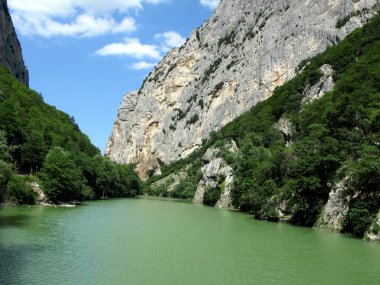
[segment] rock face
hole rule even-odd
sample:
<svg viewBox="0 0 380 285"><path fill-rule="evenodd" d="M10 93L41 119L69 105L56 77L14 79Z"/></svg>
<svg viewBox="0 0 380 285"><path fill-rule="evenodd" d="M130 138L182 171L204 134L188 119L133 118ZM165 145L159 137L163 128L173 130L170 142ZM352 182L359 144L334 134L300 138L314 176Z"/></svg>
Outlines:
<svg viewBox="0 0 380 285"><path fill-rule="evenodd" d="M328 92L332 91L332 90L334 86L334 81L333 79L334 71L331 65L325 64L320 69L323 75L322 76L315 85L306 88L303 94L303 98L302 102L303 104L307 104L312 102L317 99L322 97Z"/></svg>
<svg viewBox="0 0 380 285"><path fill-rule="evenodd" d="M331 45L342 39L356 28L363 25L375 13L371 10L377 4L377 0L322 0L318 1L304 0L223 0L210 18L199 28L193 32L187 42L180 48L173 49L146 79L139 91L125 95L105 152L111 159L120 163L135 163L138 171L143 179L160 172L161 166L185 157L198 148L211 132L216 131L259 102L271 96L275 88L295 76L300 62L321 52ZM338 29L337 22L354 12L359 12Z"/></svg>
<svg viewBox="0 0 380 285"><path fill-rule="evenodd" d="M35 192L37 196L36 201L36 202L38 205L42 205L47 204L47 198L45 194L41 188L41 186L35 181L34 181L30 183L30 184L32 188L33 192Z"/></svg>
<svg viewBox="0 0 380 285"><path fill-rule="evenodd" d="M332 190L329 194L329 199L323 210L322 214L316 223L316 227L322 227L337 231L341 231L343 228L343 223L348 213L349 209L349 204L351 197L346 194L346 179L340 181L334 186Z"/></svg>
<svg viewBox="0 0 380 285"><path fill-rule="evenodd" d="M171 192L174 191L177 186L180 185L181 181L182 180L188 177L187 170L188 167L184 167L184 168L179 171L180 172L175 172L169 175L158 181L151 184L151 189L155 189L159 187L165 187L167 192Z"/></svg>
<svg viewBox="0 0 380 285"><path fill-rule="evenodd" d="M7 5L7 0L0 0L0 64L6 68L21 82L28 86L29 82L29 77L27 68L25 66L23 59L21 47L16 34Z"/></svg>
<svg viewBox="0 0 380 285"><path fill-rule="evenodd" d="M203 203L203 199L205 192L209 187L214 188L221 187L221 195L215 206L219 208L232 208L232 202L231 193L233 181L233 170L225 161L220 155L221 149L219 148L209 148L203 157L203 161L204 165L201 170L202 172L202 178L199 183L194 197L193 202L198 203ZM232 141L227 147L230 152L236 152L237 148L236 143Z"/></svg>
<svg viewBox="0 0 380 285"><path fill-rule="evenodd" d="M367 240L374 241L380 241L380 210L377 216L376 220L369 230L366 234L365 237Z"/></svg>
<svg viewBox="0 0 380 285"><path fill-rule="evenodd" d="M293 125L289 119L285 117L281 117L279 121L275 124L274 128L278 130L283 134L285 142L287 147L291 146L293 142L292 139L293 134L295 133L295 129Z"/></svg>

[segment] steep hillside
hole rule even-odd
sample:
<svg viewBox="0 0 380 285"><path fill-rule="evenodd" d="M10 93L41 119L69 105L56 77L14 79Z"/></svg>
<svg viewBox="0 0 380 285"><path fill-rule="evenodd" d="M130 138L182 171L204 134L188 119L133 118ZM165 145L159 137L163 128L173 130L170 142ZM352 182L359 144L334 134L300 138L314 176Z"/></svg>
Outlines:
<svg viewBox="0 0 380 285"><path fill-rule="evenodd" d="M327 47L335 44L374 15L373 9L377 8L378 0L331 0L311 1L237 0L225 1L220 4L211 17L199 28L193 32L187 42L181 48L173 49L146 79L139 90L126 95L121 105L105 154L115 161L122 163L135 163L142 179L158 173L163 166L185 157L201 147L203 141L209 137L210 133L219 130L228 123L258 103L270 97L275 89L293 77L298 71L297 67L301 61L324 51Z"/></svg>
<svg viewBox="0 0 380 285"><path fill-rule="evenodd" d="M127 197L139 194L143 185L131 165L119 165L100 155L100 151L92 144L87 136L81 132L73 117L45 103L41 95L27 87L27 72L23 64L21 49L12 24L5 1L1 1L0 14L0 148L0 207L5 203L17 204L52 203L59 203L76 200L112 197Z"/></svg>
<svg viewBox="0 0 380 285"><path fill-rule="evenodd" d="M29 77L27 68L25 67L20 44L17 37L7 5L7 0L0 0L0 64L8 69L18 80L28 86L29 81Z"/></svg>
<svg viewBox="0 0 380 285"><path fill-rule="evenodd" d="M303 70L293 80L274 90L273 95L224 127L221 131L214 133L202 147L187 158L174 163L162 169L163 175L150 178L151 189L149 193L153 195L187 198L192 198L196 202L248 211L260 219L285 220L299 225L324 227L380 241L380 47L380 15L376 15L368 24L352 33L344 40L309 61L305 61L298 67Z"/></svg>
<svg viewBox="0 0 380 285"><path fill-rule="evenodd" d="M15 148L12 154L14 160L18 168L23 172L34 171L42 166L42 163L49 149L56 146L61 147L76 153L83 152L90 156L99 155L99 150L92 144L87 136L81 132L74 119L65 113L45 103L41 95L17 81L8 71L0 66L0 130L6 131L7 142Z"/></svg>
<svg viewBox="0 0 380 285"><path fill-rule="evenodd" d="M0 206L3 201L14 204L29 204L50 202L55 203L77 200L111 197L125 197L137 195L143 186L131 165L119 165L100 155L100 151L92 144L87 136L81 132L73 117L45 103L41 95L19 82L4 68L0 66ZM25 176L19 174L30 174Z"/></svg>

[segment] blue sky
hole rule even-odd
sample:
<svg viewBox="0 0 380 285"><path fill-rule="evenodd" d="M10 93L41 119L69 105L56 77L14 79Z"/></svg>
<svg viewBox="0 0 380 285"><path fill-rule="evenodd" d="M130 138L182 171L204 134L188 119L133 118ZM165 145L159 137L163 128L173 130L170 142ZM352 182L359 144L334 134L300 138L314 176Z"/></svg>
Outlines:
<svg viewBox="0 0 380 285"><path fill-rule="evenodd" d="M103 152L112 129L119 105L125 93L131 90L138 89L145 77L162 58L170 48L181 45L194 29L207 20L220 0L48 0L7 0L23 51L24 58L30 74L30 87L43 95L46 102L75 117L82 131L88 135L93 143Z"/></svg>

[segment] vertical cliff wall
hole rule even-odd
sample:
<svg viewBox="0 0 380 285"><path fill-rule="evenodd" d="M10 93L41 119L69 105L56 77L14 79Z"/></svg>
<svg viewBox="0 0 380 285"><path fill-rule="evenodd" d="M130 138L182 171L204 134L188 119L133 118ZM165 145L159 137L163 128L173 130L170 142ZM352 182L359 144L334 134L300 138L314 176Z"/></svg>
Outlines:
<svg viewBox="0 0 380 285"><path fill-rule="evenodd" d="M212 131L216 131L259 102L271 96L275 88L296 75L300 62L321 52L329 46L338 42L357 27L361 26L374 15L373 11L379 3L375 0L281 0L224 0L205 23L193 32L188 40L182 47L172 50L146 79L140 90L131 92L124 97L105 152L111 159L120 163L135 163L142 178L158 173L163 165L187 156L197 149Z"/></svg>
<svg viewBox="0 0 380 285"><path fill-rule="evenodd" d="M29 83L29 78L28 71L24 63L21 47L17 37L7 5L7 0L0 0L0 64L9 70L18 80L26 85L30 84Z"/></svg>

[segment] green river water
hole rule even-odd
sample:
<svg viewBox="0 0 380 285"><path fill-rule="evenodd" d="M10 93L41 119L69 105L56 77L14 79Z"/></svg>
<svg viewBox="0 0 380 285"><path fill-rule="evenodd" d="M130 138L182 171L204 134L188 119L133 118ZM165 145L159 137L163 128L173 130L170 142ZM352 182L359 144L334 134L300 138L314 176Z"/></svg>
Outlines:
<svg viewBox="0 0 380 285"><path fill-rule="evenodd" d="M206 207L185 202L145 199L126 199L90 202L75 208L59 208L38 206L7 208L0 210L0 284L160 284L164 285L177 284L311 284L380 284L380 245L323 230L297 227L281 223L273 223L254 220L249 215Z"/></svg>

